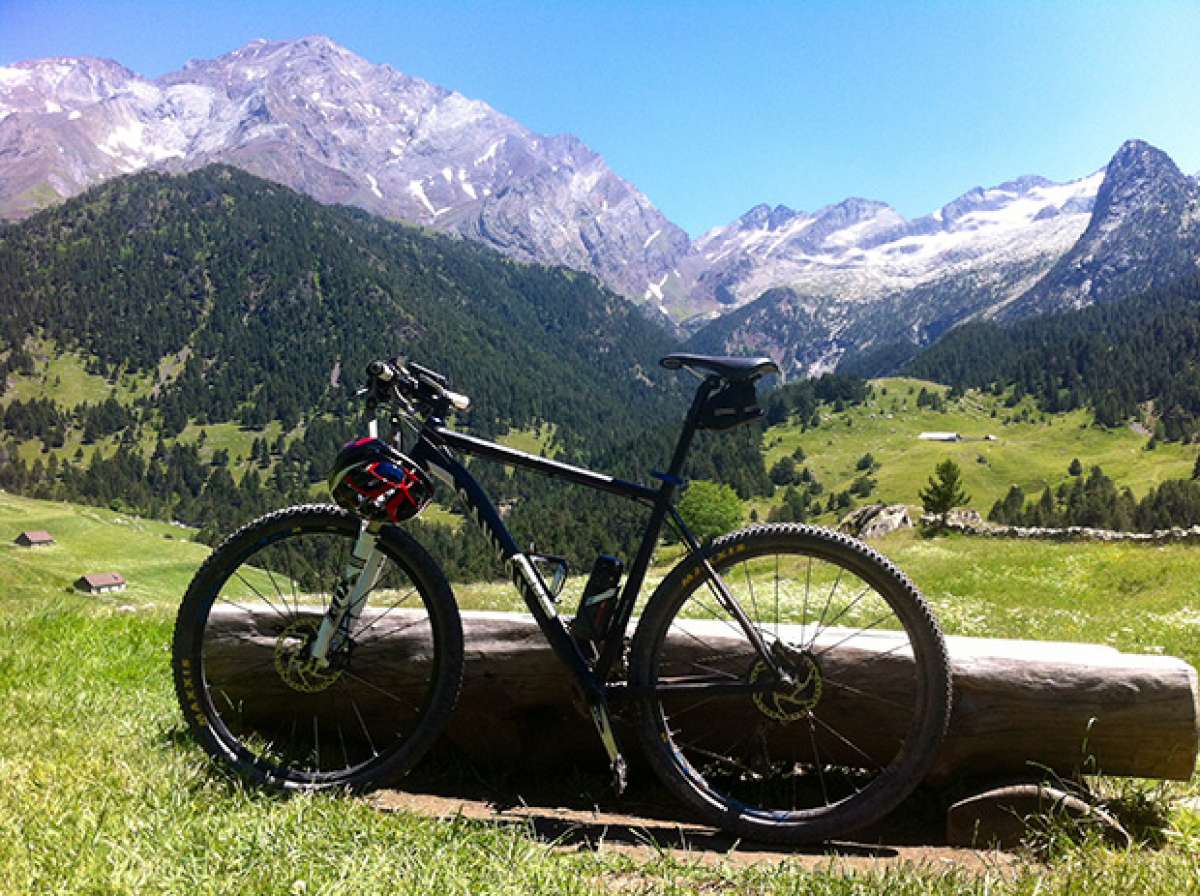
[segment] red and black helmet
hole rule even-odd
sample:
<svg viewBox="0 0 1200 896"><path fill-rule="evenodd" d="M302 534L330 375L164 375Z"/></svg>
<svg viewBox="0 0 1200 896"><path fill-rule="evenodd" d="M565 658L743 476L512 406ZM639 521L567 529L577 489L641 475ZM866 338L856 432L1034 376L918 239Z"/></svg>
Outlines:
<svg viewBox="0 0 1200 896"><path fill-rule="evenodd" d="M338 454L328 483L333 499L341 506L369 520L396 523L415 517L432 499L434 488L433 480L408 457L382 440L368 437L347 443Z"/></svg>

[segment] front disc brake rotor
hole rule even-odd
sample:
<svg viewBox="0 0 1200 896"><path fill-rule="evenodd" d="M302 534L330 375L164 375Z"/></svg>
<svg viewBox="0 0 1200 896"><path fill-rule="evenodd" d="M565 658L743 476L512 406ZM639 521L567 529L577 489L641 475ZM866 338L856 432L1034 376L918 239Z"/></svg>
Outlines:
<svg viewBox="0 0 1200 896"><path fill-rule="evenodd" d="M294 690L307 693L316 693L331 687L340 677L342 669L330 665L320 669L312 658L306 657L306 648L315 638L322 622L319 618L310 617L295 620L285 627L277 638L274 650L274 665L282 680Z"/></svg>

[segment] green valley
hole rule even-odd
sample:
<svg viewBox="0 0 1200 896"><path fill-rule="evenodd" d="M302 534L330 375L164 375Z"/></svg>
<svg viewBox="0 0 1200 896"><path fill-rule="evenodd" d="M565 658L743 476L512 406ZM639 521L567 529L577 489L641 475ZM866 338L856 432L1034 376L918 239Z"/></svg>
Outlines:
<svg viewBox="0 0 1200 896"><path fill-rule="evenodd" d="M1069 479L1068 466L1077 457L1086 471L1097 465L1120 486L1129 486L1138 497L1166 479L1189 479L1198 454L1195 446L1163 442L1148 450L1149 437L1130 428L1104 428L1095 425L1090 411L1080 410L1056 414L1043 413L1028 396L1008 407L1011 392L999 396L973 389L956 398L947 398L949 388L916 379L887 378L871 381L872 395L862 404L837 410L826 404L819 409L820 427L806 429L795 421L767 429L762 440L767 468L801 448L806 459L795 464L799 470L807 465L828 494L847 490L863 473L856 464L868 452L879 467L870 476L878 482L868 499L919 506L918 491L925 485L937 463L949 457L959 465L972 506L984 514L1015 484L1034 497L1047 486L1054 488ZM944 409L916 405L922 389L941 397ZM962 440L945 442L919 439L926 432L957 433ZM761 517L769 508L771 501L759 501L753 504ZM821 516L827 523L844 512Z"/></svg>

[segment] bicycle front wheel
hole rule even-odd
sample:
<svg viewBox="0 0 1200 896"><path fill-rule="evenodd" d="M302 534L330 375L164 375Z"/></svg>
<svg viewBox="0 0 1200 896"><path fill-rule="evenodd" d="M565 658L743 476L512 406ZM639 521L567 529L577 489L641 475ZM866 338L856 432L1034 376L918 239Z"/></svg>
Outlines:
<svg viewBox="0 0 1200 896"><path fill-rule="evenodd" d="M329 667L316 669L305 659L304 648L314 639L359 532L359 520L339 507L315 505L288 508L252 522L224 541L197 572L179 609L173 644L173 668L177 694L194 737L222 765L254 783L284 790L341 787L359 790L372 788L410 769L432 745L452 711L461 682L463 653L461 619L444 576L421 546L400 530L389 530L377 542L386 559L368 595L366 609L329 656Z"/></svg>
<svg viewBox="0 0 1200 896"><path fill-rule="evenodd" d="M782 687L737 621L719 600L701 560L690 556L674 569L652 596L634 636L629 679L640 705L640 733L650 763L679 798L713 824L752 839L792 844L837 838L881 819L918 785L931 766L949 716L950 680L944 643L933 616L913 584L876 551L847 536L809 526L775 525L749 528L718 539L705 550L710 563L778 663L793 680Z"/></svg>

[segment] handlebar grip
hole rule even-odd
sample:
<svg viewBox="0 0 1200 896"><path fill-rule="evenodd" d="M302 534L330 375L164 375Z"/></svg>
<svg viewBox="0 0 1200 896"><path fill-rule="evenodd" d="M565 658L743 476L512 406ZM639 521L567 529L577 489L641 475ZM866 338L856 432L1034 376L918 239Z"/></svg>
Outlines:
<svg viewBox="0 0 1200 896"><path fill-rule="evenodd" d="M443 389L443 393L446 398L455 409L464 412L470 408L471 401L469 397L463 394L458 393Z"/></svg>

